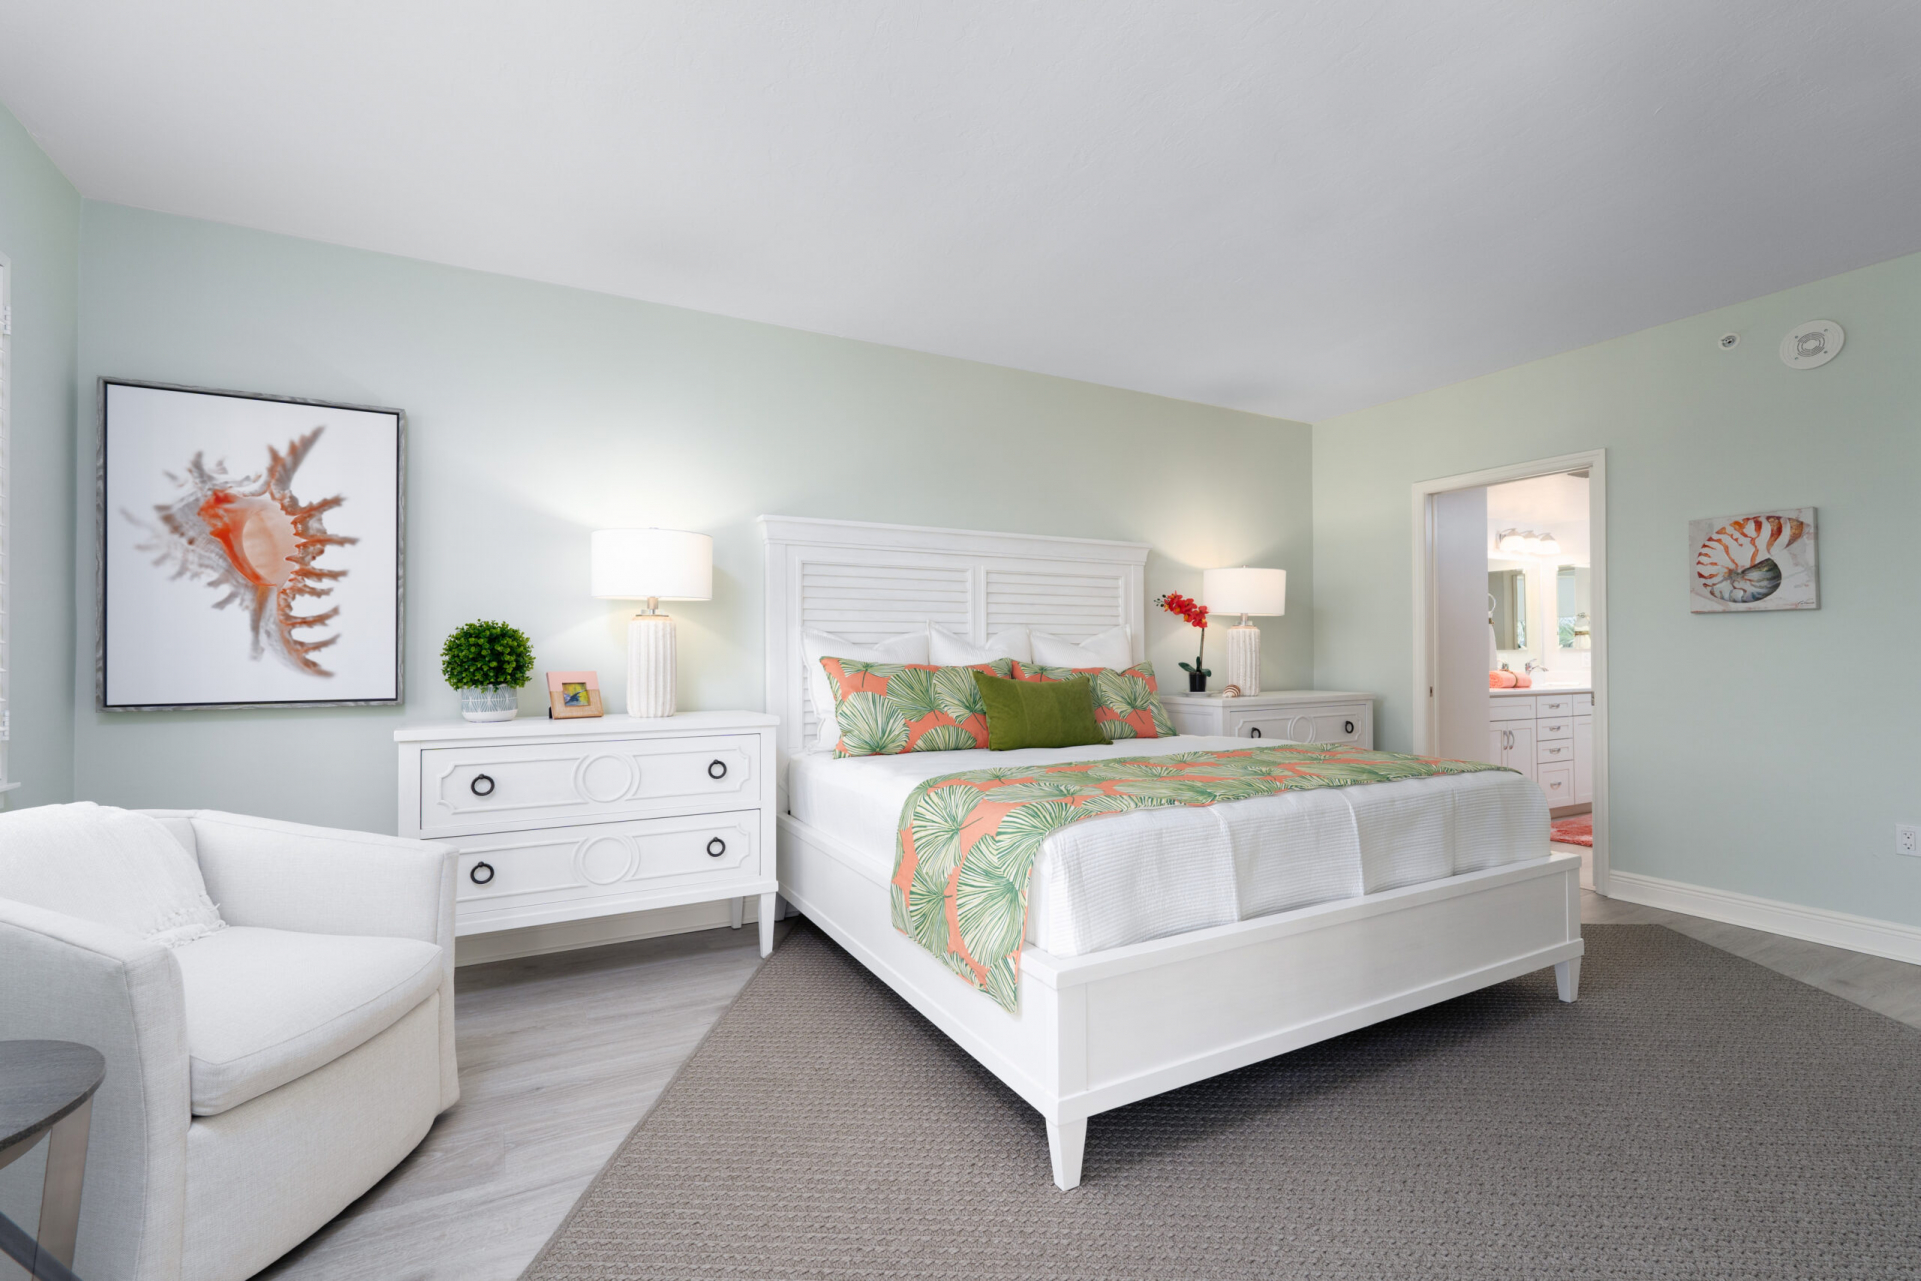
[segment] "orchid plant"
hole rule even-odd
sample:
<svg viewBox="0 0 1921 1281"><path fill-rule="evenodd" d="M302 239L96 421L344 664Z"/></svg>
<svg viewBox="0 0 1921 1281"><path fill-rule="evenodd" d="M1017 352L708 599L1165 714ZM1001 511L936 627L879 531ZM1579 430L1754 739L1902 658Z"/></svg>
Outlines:
<svg viewBox="0 0 1921 1281"><path fill-rule="evenodd" d="M1182 661L1178 666L1192 676L1198 675L1203 678L1211 676L1211 670L1203 666L1206 631L1209 609L1186 596L1176 593L1170 593L1158 598L1157 604L1163 609L1182 618L1191 625L1200 630L1200 643L1196 661L1193 665Z"/></svg>

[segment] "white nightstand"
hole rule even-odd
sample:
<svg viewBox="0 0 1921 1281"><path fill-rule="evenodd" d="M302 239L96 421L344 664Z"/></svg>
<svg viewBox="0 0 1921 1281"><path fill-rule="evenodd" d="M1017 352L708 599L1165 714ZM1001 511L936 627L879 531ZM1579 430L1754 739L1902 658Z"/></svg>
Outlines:
<svg viewBox="0 0 1921 1281"><path fill-rule="evenodd" d="M1373 745L1372 696L1364 693L1329 691L1280 691L1228 698L1215 693L1203 694L1161 693L1161 698L1176 728L1182 734L1230 736L1299 743L1347 743L1370 750Z"/></svg>
<svg viewBox="0 0 1921 1281"><path fill-rule="evenodd" d="M777 717L765 713L705 711L649 720L611 714L601 718L441 724L399 729L399 834L451 843L460 849L455 912L457 936L731 898L734 924L741 926L745 896L758 896L761 955L771 952L775 893L774 770Z"/></svg>

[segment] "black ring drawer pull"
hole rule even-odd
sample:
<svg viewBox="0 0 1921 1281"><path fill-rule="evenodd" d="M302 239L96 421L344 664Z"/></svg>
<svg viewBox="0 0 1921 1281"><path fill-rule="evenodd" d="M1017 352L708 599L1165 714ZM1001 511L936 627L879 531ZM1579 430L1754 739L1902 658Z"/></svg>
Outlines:
<svg viewBox="0 0 1921 1281"><path fill-rule="evenodd" d="M475 776L470 783L470 790L475 796L484 797L492 795L496 789L495 780L484 772ZM485 788L481 787L484 782Z"/></svg>
<svg viewBox="0 0 1921 1281"><path fill-rule="evenodd" d="M716 759L711 761L707 769L708 776L712 779L718 780L724 778L728 772L726 762Z"/></svg>
<svg viewBox="0 0 1921 1281"><path fill-rule="evenodd" d="M1259 738L1263 737L1263 731L1258 727L1251 727L1249 730L1249 736L1252 738Z"/></svg>
<svg viewBox="0 0 1921 1281"><path fill-rule="evenodd" d="M491 882L495 876L495 869L488 863L483 861L475 864L470 871L470 880L477 885L485 885Z"/></svg>
<svg viewBox="0 0 1921 1281"><path fill-rule="evenodd" d="M717 858L723 855L726 849L726 844L724 840L718 837L713 837L707 844L706 851L709 856Z"/></svg>
<svg viewBox="0 0 1921 1281"><path fill-rule="evenodd" d="M1355 733L1355 723L1351 720L1344 721L1344 732L1350 734Z"/></svg>

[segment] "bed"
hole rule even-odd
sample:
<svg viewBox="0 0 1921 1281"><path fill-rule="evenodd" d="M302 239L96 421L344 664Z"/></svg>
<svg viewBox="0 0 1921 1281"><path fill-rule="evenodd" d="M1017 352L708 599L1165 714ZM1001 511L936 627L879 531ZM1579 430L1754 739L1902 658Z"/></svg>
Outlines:
<svg viewBox="0 0 1921 1281"><path fill-rule="evenodd" d="M933 623L976 641L1015 624L1075 639L1127 622L1141 658L1145 545L765 516L768 710L780 715L778 873L782 896L1044 1116L1056 1186L1078 1186L1089 1116L1551 965L1563 1000L1577 997L1580 959L1578 856L1550 854L1542 794L1518 774L1488 773L1294 793L1205 807L1144 811L1081 823L1050 836L1032 876L1018 1009L1006 1011L891 925L888 890L900 804L922 779L988 765L1029 764L1029 753L931 752L837 760L814 749L818 716L808 689L801 632L814 627L865 644ZM1058 759L1247 747L1245 741L1186 737L1034 752Z"/></svg>

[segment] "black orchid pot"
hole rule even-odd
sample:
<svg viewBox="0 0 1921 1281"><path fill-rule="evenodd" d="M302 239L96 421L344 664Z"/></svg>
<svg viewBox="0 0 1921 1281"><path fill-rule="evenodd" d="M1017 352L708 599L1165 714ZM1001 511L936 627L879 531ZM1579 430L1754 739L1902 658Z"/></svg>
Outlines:
<svg viewBox="0 0 1921 1281"><path fill-rule="evenodd" d="M1188 676L1190 693L1204 693L1206 690L1207 674L1200 671L1189 671Z"/></svg>

